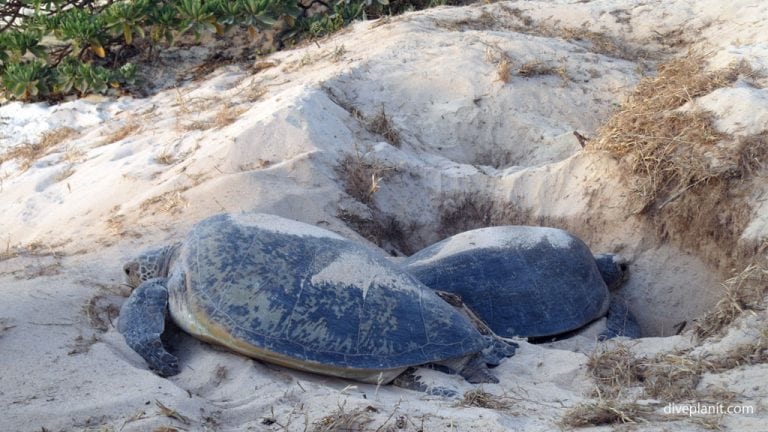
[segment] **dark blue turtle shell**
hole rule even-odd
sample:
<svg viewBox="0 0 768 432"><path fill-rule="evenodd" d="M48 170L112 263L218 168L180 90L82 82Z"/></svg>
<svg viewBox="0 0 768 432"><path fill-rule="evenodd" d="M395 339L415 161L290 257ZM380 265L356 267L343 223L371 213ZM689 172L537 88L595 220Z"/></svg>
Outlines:
<svg viewBox="0 0 768 432"><path fill-rule="evenodd" d="M223 214L206 219L195 226L181 246L169 276L169 307L174 321L187 331L209 341L218 342L245 353L260 352L258 356L271 361L275 355L293 358L292 366L302 368L302 363L312 363L352 369L392 369L466 356L481 351L486 345L485 340L469 321L408 273L372 251L324 229L271 215L235 215Z"/></svg>
<svg viewBox="0 0 768 432"><path fill-rule="evenodd" d="M523 226L501 226L468 231L448 238L416 253L403 262L404 268L432 289L458 294L498 335L506 337L535 337L556 335L577 329L606 314L609 303L609 292L597 267L592 253L582 241L565 231L551 228Z"/></svg>

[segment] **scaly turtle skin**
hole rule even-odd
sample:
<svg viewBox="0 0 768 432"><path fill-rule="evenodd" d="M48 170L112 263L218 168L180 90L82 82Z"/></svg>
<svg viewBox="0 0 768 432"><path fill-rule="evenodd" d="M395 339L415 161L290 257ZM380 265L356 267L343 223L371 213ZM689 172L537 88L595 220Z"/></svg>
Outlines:
<svg viewBox="0 0 768 432"><path fill-rule="evenodd" d="M500 336L541 338L559 335L576 330L595 320L608 314L607 328L600 338L619 336L639 337L639 328L626 307L619 301L612 301L608 290L617 288L628 276L626 263L620 257L610 254L594 256L583 242L566 231L552 228L524 226L500 226L473 230L455 235L414 254L402 263L405 269L430 288L457 294Z"/></svg>
<svg viewBox="0 0 768 432"><path fill-rule="evenodd" d="M165 377L179 373L178 359L166 350L161 341L167 311L174 323L189 334L254 358L305 371L375 383L388 383L411 366L439 362L473 382L497 382L485 366L498 364L500 358L514 354L514 347L488 336L481 335L468 319L409 274L366 248L320 228L271 215L261 214L220 214L197 223L182 243L145 253L124 267L129 284L136 288L122 308L118 327L129 345L144 358L152 369Z"/></svg>

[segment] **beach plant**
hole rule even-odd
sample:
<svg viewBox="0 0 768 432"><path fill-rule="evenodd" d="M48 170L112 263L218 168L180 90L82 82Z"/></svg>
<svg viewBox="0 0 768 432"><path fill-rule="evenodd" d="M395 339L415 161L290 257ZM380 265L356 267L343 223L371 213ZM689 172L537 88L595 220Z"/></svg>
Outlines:
<svg viewBox="0 0 768 432"><path fill-rule="evenodd" d="M277 2L269 0L238 0L237 3L241 8L242 12L239 18L240 24L245 25L250 35L255 36L257 29L266 29L271 28L277 24L277 17L281 16L286 18L289 25L294 25L296 19L298 19L302 12L297 3L285 2Z"/></svg>
<svg viewBox="0 0 768 432"><path fill-rule="evenodd" d="M47 67L44 62L38 60L21 63L11 63L2 71L2 85L6 89L6 93L15 98L20 99L30 99L48 95L50 91L51 80L50 71Z"/></svg>
<svg viewBox="0 0 768 432"><path fill-rule="evenodd" d="M215 1L204 3L200 0L181 0L176 7L180 16L182 29L180 33L182 34L188 31L192 31L198 41L202 33L206 31L219 34L223 34L224 27L219 23L215 14L213 13L216 9L219 2Z"/></svg>
<svg viewBox="0 0 768 432"><path fill-rule="evenodd" d="M181 20L174 6L170 4L155 3L151 11L151 20L148 20L149 33L151 42L150 49L156 44L163 40L168 46L173 45L175 38L174 30L180 26Z"/></svg>
<svg viewBox="0 0 768 432"><path fill-rule="evenodd" d="M370 16L380 16L393 8L388 0L333 0L305 2L297 0L108 0L14 0L0 3L0 89L6 98L30 101L41 100L57 101L68 95L82 96L91 93L106 93L113 89L129 88L136 84L139 68L144 59L151 60L155 51L172 46L183 36L191 34L198 43L205 33L221 37L234 30L246 31L254 39L260 31L275 30L279 48L303 38L321 37L337 31L352 21ZM407 3L419 9L429 3L421 1L399 1L397 9Z"/></svg>
<svg viewBox="0 0 768 432"><path fill-rule="evenodd" d="M0 33L0 60L5 61L19 62L27 53L29 53L39 58L46 58L46 53L45 48L40 45L40 35L33 31L26 31L14 30Z"/></svg>
<svg viewBox="0 0 768 432"><path fill-rule="evenodd" d="M135 34L140 37L145 37L144 25L151 11L148 0L138 0L130 2L113 3L104 10L104 19L106 27L113 35L118 34L122 35L126 44L131 45L133 41L133 35Z"/></svg>
<svg viewBox="0 0 768 432"><path fill-rule="evenodd" d="M74 52L83 53L85 49L90 48L95 55L101 58L106 56L105 46L106 37L106 24L102 15L95 15L81 9L67 9L50 21L54 35L60 40L72 43L72 49Z"/></svg>
<svg viewBox="0 0 768 432"><path fill-rule="evenodd" d="M57 75L57 81L54 88L57 92L66 93L76 90L78 94L82 95L90 93L104 93L108 88L110 84L117 81L113 77L114 73L103 67L96 65L86 63L70 57L56 67Z"/></svg>

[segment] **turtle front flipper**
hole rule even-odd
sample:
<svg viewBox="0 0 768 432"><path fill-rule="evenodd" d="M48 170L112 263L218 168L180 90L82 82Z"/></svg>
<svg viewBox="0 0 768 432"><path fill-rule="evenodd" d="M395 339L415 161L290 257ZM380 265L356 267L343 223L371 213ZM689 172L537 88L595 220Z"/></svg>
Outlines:
<svg viewBox="0 0 768 432"><path fill-rule="evenodd" d="M637 338L641 337L641 332L639 324L623 300L619 298L614 297L611 301L606 317L606 329L598 335L598 340L602 341L622 336L632 338Z"/></svg>
<svg viewBox="0 0 768 432"><path fill-rule="evenodd" d="M486 363L483 355L479 353L471 357L459 372L460 375L468 382L473 384L488 383L498 383L499 379L490 372Z"/></svg>
<svg viewBox="0 0 768 432"><path fill-rule="evenodd" d="M162 344L161 337L165 329L165 323L168 312L168 294L165 278L156 278L148 280L135 289L121 309L119 318L118 329L123 335L128 345L145 359L151 369L164 377L175 375L180 372L178 361L176 357L168 352Z"/></svg>
<svg viewBox="0 0 768 432"><path fill-rule="evenodd" d="M482 352L483 361L490 367L495 367L499 365L503 359L514 356L519 345L513 341L504 339L494 334L484 336L488 344L486 348Z"/></svg>

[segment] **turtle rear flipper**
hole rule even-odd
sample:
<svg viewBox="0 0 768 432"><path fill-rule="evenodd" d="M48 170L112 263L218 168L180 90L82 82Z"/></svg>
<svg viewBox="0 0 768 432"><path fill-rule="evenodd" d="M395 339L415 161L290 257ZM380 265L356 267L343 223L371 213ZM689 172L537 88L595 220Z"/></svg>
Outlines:
<svg viewBox="0 0 768 432"><path fill-rule="evenodd" d="M167 351L163 345L161 337L165 329L166 317L168 313L168 294L165 278L155 278L146 281L136 288L121 308L118 329L123 335L127 344L143 358L148 363L149 367L164 377L175 375L180 372L178 359Z"/></svg>
<svg viewBox="0 0 768 432"><path fill-rule="evenodd" d="M425 393L432 396L437 396L447 398L458 398L459 394L457 390L442 386L434 386L428 385L421 381L421 379L414 368L409 368L393 380L392 384L398 387Z"/></svg>

